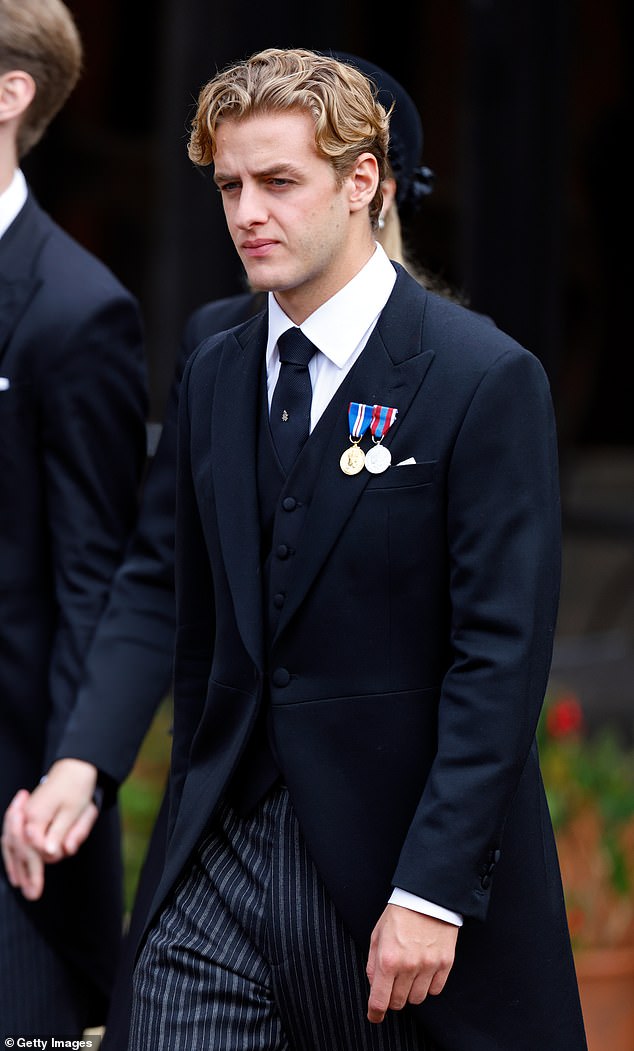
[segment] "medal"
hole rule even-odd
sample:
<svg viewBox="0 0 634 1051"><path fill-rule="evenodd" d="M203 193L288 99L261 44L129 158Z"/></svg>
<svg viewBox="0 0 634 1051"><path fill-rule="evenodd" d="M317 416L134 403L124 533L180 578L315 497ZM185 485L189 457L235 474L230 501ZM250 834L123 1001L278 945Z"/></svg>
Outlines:
<svg viewBox="0 0 634 1051"><path fill-rule="evenodd" d="M364 452L356 442L342 453L340 460L340 466L342 471L348 475L354 475L358 473L363 469L366 458Z"/></svg>
<svg viewBox="0 0 634 1051"><path fill-rule="evenodd" d="M377 441L365 456L365 466L368 471L373 474L379 474L384 472L391 465L391 455L390 450Z"/></svg>
<svg viewBox="0 0 634 1051"><path fill-rule="evenodd" d="M370 428L372 435L373 446L367 453L365 457L365 467L371 474L379 474L388 469L391 463L391 451L382 444L383 439L396 419L398 409L376 405L373 407Z"/></svg>
<svg viewBox="0 0 634 1051"><path fill-rule="evenodd" d="M371 422L373 407L362 403L350 402L348 411L350 448L345 449L340 459L340 467L345 475L356 475L363 469L365 462L365 453L360 447L360 443Z"/></svg>

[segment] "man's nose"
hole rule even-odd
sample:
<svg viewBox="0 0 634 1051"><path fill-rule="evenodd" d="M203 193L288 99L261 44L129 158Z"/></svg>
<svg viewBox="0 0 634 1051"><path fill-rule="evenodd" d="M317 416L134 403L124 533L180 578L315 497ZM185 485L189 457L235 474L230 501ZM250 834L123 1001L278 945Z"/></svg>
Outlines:
<svg viewBox="0 0 634 1051"><path fill-rule="evenodd" d="M243 228L247 228L265 222L268 216L262 191L256 186L243 185L241 189L240 196L235 218L238 225Z"/></svg>

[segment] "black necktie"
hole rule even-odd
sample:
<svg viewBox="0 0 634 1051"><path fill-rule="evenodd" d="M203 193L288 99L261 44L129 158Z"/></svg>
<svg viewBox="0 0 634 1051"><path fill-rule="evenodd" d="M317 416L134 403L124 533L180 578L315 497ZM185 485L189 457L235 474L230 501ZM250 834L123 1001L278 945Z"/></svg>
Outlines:
<svg viewBox="0 0 634 1051"><path fill-rule="evenodd" d="M290 328L279 337L278 344L281 364L279 376L273 393L270 414L271 431L278 455L286 473L290 471L294 462L309 434L312 391L308 365L317 349L299 328Z"/></svg>

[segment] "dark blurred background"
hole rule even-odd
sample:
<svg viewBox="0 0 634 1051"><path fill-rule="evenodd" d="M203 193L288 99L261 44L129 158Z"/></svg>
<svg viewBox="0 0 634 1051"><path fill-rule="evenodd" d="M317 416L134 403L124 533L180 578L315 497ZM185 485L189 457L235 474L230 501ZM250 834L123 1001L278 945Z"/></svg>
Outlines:
<svg viewBox="0 0 634 1051"><path fill-rule="evenodd" d="M425 130L423 161L436 170L436 188L407 235L415 255L537 355L550 375L560 432L565 549L563 594L553 674L554 685L578 691L592 718L616 717L631 728L634 669L634 373L631 329L630 171L625 154L632 114L632 3L620 0L422 0L370 16L365 2L324 0L319 4L216 4L196 0L68 0L85 42L85 71L78 88L24 168L41 203L73 235L103 259L140 300L145 317L153 420L161 419L182 328L189 312L203 301L243 290L241 273L209 174L195 170L186 156L188 125L199 87L224 64L268 45L343 49L373 60L401 80L419 106Z"/></svg>

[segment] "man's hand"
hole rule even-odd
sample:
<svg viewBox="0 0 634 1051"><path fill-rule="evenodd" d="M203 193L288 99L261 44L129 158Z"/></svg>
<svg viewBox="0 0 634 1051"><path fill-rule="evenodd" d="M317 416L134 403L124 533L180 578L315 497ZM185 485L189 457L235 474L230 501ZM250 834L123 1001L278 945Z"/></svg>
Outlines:
<svg viewBox="0 0 634 1051"><path fill-rule="evenodd" d="M93 799L97 783L98 771L93 765L81 760L66 758L53 763L46 778L32 793L25 806L24 831L26 842L39 853L45 862L50 863L75 854L92 829L98 816L99 811Z"/></svg>
<svg viewBox="0 0 634 1051"><path fill-rule="evenodd" d="M73 759L63 759L53 764L45 780L30 794L24 788L17 793L5 814L2 833L2 854L9 882L20 889L27 900L37 900L43 892L45 879L45 863L53 863L76 853L89 834L100 811L93 800L97 782L98 771L92 764Z"/></svg>
<svg viewBox="0 0 634 1051"><path fill-rule="evenodd" d="M16 795L7 809L4 817L1 842L3 860L10 884L21 889L23 896L29 900L36 900L41 896L44 885L44 863L39 853L28 844L25 837L25 810L29 797L29 792L22 788Z"/></svg>
<svg viewBox="0 0 634 1051"><path fill-rule="evenodd" d="M437 995L442 991L453 963L459 928L452 924L397 905L388 904L373 932L366 972L371 986L368 1004L368 1020L377 1024L383 1020L388 1009L401 1010L407 1003L420 1004L428 995Z"/></svg>

